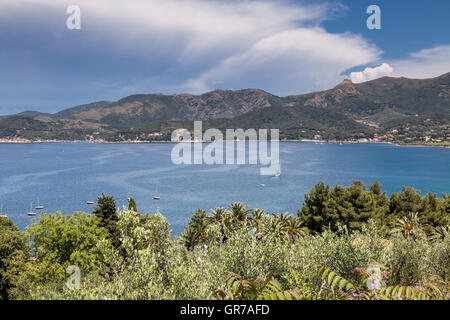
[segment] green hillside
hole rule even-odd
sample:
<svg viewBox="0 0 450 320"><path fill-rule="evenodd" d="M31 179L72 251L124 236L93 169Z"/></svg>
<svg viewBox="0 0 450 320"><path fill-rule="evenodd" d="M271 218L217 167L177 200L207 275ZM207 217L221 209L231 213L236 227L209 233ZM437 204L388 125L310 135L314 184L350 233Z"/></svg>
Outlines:
<svg viewBox="0 0 450 320"><path fill-rule="evenodd" d="M385 77L359 84L346 80L329 90L300 95L279 97L258 89L248 89L236 91L226 90L217 90L200 95L180 94L173 95L153 94L139 94L126 97L115 102L101 101L64 110L54 114L48 114L36 112L25 112L14 116L0 118L0 139L55 140L102 140L113 141L138 140L170 140L171 131L178 128L191 128L194 120L204 120L203 129L214 127L223 130L227 128L279 128L281 138L288 139L354 140L367 139L374 141L384 141L421 144L426 143L449 144L450 90L450 72L439 77L423 80Z"/></svg>

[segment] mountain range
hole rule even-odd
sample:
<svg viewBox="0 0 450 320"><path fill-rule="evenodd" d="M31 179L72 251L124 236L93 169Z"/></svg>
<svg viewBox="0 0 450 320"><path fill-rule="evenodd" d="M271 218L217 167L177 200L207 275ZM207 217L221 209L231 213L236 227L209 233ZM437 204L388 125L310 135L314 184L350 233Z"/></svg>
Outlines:
<svg viewBox="0 0 450 320"><path fill-rule="evenodd" d="M355 84L349 80L345 80L332 89L313 93L280 97L258 89L248 89L235 91L227 90L217 90L199 95L183 94L168 95L158 94L142 94L132 95L116 101L100 101L71 108L53 114L30 111L0 118L0 139L7 141L86 140L119 142L124 141L151 141L170 140L171 131L178 128L192 128L194 120L203 120L203 129L214 127L223 130L227 128L279 128L281 138L294 140L305 139L367 141L387 141L403 143L448 143L450 139L450 72L438 77L429 79L414 79L385 77L363 83Z"/></svg>

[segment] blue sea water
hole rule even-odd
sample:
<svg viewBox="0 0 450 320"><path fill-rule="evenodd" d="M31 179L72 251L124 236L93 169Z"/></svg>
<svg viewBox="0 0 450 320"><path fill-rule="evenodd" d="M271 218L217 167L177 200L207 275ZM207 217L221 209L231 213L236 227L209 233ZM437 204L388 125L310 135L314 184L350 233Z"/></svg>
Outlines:
<svg viewBox="0 0 450 320"><path fill-rule="evenodd" d="M403 185L413 186L423 194L430 192L441 194L450 192L450 149L425 147L402 147L386 144L325 144L282 142L280 146L281 177L260 176L260 165L174 165L169 157L174 144L167 143L135 144L48 143L42 144L0 144L0 214L7 215L22 230L33 221L27 214L32 206L45 205L45 212L62 211L65 215L77 211L91 212L93 208L85 201L95 201L101 193L114 196L119 206L127 205L127 196L135 197L140 212L156 212L158 207L172 225L173 234L179 234L197 208L208 210L217 206L225 206L237 201L241 201L253 207L264 208L270 213L285 212L296 214L304 200L304 196L319 180L329 184L349 185L354 180L361 180L368 185L377 179L389 194L400 191ZM160 196L161 200L154 200L153 196Z"/></svg>

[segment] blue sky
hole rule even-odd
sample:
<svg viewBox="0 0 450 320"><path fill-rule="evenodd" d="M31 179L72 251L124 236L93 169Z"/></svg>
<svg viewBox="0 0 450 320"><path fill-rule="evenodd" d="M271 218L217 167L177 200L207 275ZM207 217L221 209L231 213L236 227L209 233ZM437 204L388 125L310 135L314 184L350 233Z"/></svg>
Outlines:
<svg viewBox="0 0 450 320"><path fill-rule="evenodd" d="M1 0L0 5L0 115L30 110L53 112L77 105L100 100L115 100L134 93L201 93L218 88L229 89L260 88L280 96L329 89L347 77L358 83L386 75L419 78L433 77L450 71L450 0L417 1L405 0L273 1L151 0ZM369 30L366 26L366 8L374 3L381 8L381 30ZM66 7L77 4L81 10L81 30L66 29Z"/></svg>

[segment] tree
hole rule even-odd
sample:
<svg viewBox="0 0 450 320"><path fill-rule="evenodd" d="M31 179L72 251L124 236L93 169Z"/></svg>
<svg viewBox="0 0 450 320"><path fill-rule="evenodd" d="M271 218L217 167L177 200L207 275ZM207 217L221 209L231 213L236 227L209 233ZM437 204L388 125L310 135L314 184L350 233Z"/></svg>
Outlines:
<svg viewBox="0 0 450 320"><path fill-rule="evenodd" d="M256 239L261 239L262 237L262 231L263 221L265 214L265 210L256 208L257 209L254 209L251 215L251 224L254 229Z"/></svg>
<svg viewBox="0 0 450 320"><path fill-rule="evenodd" d="M415 238L419 232L423 231L422 225L420 219L417 212L415 213L408 213L405 217L401 218L400 218L395 222L394 227L391 231L391 233L402 233L405 238L407 238L411 236Z"/></svg>
<svg viewBox="0 0 450 320"><path fill-rule="evenodd" d="M300 217L294 217L286 212L283 214L279 213L275 214L271 217L271 222L269 226L271 234L278 238L287 240L294 243L296 239L303 236L307 233L303 227L302 229L302 222Z"/></svg>
<svg viewBox="0 0 450 320"><path fill-rule="evenodd" d="M308 194L305 194L305 201L302 207L301 211L299 210L298 214L309 229L314 231L321 232L324 226L327 226L330 222L330 220L338 219L338 215L332 216L327 213L327 205L331 198L330 193L330 187L323 182L318 182Z"/></svg>
<svg viewBox="0 0 450 320"><path fill-rule="evenodd" d="M223 243L227 241L230 232L232 228L231 217L228 211L221 207L210 210L211 211L211 215L206 217L206 221L207 220L209 224L214 224L218 226L220 231L221 236L219 240Z"/></svg>
<svg viewBox="0 0 450 320"><path fill-rule="evenodd" d="M443 199L439 199L436 194L430 192L422 198L422 207L421 218L425 232L430 235L434 233L436 228L442 229L449 225L450 219L450 203L448 195L442 194Z"/></svg>
<svg viewBox="0 0 450 320"><path fill-rule="evenodd" d="M403 187L401 193L392 193L389 204L389 216L388 223L392 224L399 219L403 218L412 212L417 214L418 217L421 221L424 229L427 234L430 235L434 228L446 226L449 222L450 212L450 200L447 194L442 194L443 199L439 199L436 194L431 193L431 192L422 197L418 191L411 187Z"/></svg>
<svg viewBox="0 0 450 320"><path fill-rule="evenodd" d="M381 189L382 191L382 186L378 181L374 181L374 182L370 187L370 191L371 191L376 195L380 195L382 194Z"/></svg>
<svg viewBox="0 0 450 320"><path fill-rule="evenodd" d="M302 223L299 217L294 217L290 214L286 222L286 226L287 234L291 242L295 242L295 239L305 236L308 232L303 228L302 227Z"/></svg>
<svg viewBox="0 0 450 320"><path fill-rule="evenodd" d="M17 285L17 279L24 268L26 261L29 257L29 250L22 235L19 230L10 219L4 217L0 217L0 300L7 300L12 298L11 290Z"/></svg>
<svg viewBox="0 0 450 320"><path fill-rule="evenodd" d="M109 235L108 237L113 245L116 249L120 247L120 232L117 223L119 219L117 212L117 208L115 200L112 196L107 196L102 193L102 196L98 196L98 203L94 209L93 213L99 220L99 226L103 227L107 230Z"/></svg>
<svg viewBox="0 0 450 320"><path fill-rule="evenodd" d="M249 207L240 202L236 202L229 206L228 205L228 210L235 223L238 225L245 225L249 216L250 212Z"/></svg>
<svg viewBox="0 0 450 320"><path fill-rule="evenodd" d="M411 212L418 212L422 211L421 208L421 201L422 199L420 193L411 187L402 187L402 192L398 193L392 193L390 200L390 214L398 218L402 217L406 215Z"/></svg>
<svg viewBox="0 0 450 320"><path fill-rule="evenodd" d="M120 212L118 225L120 230L122 242L122 249L125 250L125 257L131 257L134 252L148 248L151 248L155 250L168 242L170 238L170 226L163 216L159 213L142 215L137 212L132 210Z"/></svg>
<svg viewBox="0 0 450 320"><path fill-rule="evenodd" d="M367 192L367 186L360 181L353 181L349 187L343 187L337 184L333 189L321 182L316 185L309 193L305 195L305 202L298 214L301 220L305 225L309 229L316 232L322 232L325 228L329 228L333 231L337 231L338 225L344 225L351 230L361 230L363 224L373 217L380 224L389 210L388 203L388 199L385 193L381 193L381 185L376 181Z"/></svg>
<svg viewBox="0 0 450 320"><path fill-rule="evenodd" d="M207 229L208 225L207 217L205 211L201 209L197 209L193 216L191 218L180 239L181 243L185 246L185 248L189 251L193 250L197 245L205 243L207 241L208 235Z"/></svg>
<svg viewBox="0 0 450 320"><path fill-rule="evenodd" d="M136 202L134 198L130 197L131 198L128 198L129 203L128 210L131 211L138 212Z"/></svg>
<svg viewBox="0 0 450 320"><path fill-rule="evenodd" d="M34 221L26 230L26 237L29 241L32 250L38 266L39 282L54 281L60 280L66 276L66 270L69 265L77 265L84 273L95 269L102 260L101 253L97 245L99 241L104 239L108 236L107 230L99 226L99 220L95 216L80 212L76 212L72 215L62 215L60 211L55 213L47 214L43 213L39 220Z"/></svg>

